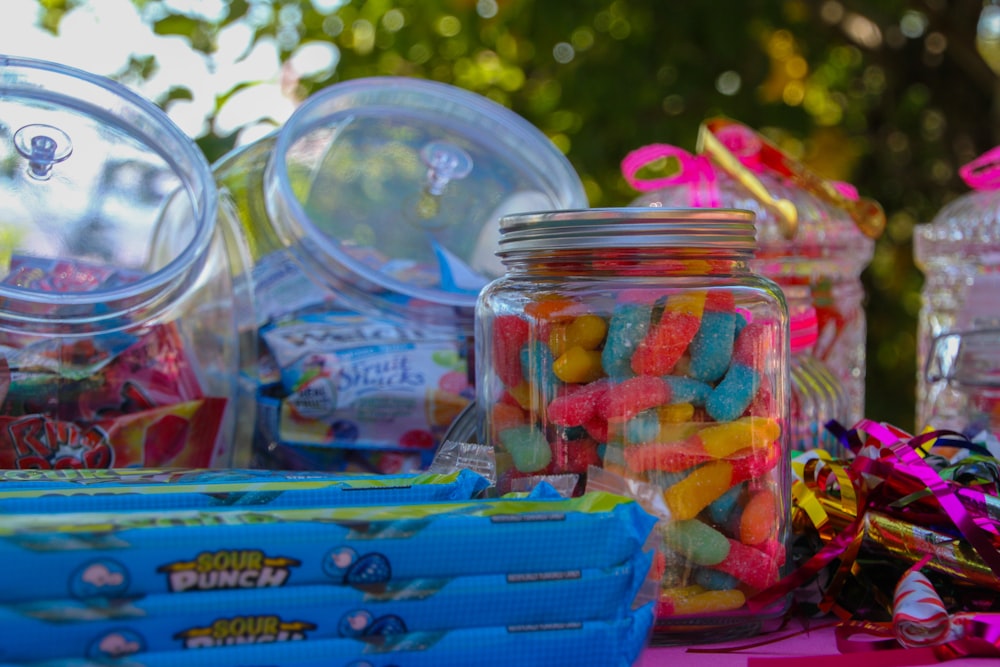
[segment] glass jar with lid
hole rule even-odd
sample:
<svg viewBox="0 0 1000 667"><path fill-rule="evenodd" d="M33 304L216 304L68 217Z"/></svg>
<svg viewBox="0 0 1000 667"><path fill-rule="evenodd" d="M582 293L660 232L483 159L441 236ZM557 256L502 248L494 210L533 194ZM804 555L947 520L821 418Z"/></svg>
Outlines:
<svg viewBox="0 0 1000 667"><path fill-rule="evenodd" d="M309 97L277 132L224 156L213 168L223 197L237 212L251 249L261 357L256 372L258 420L254 440L254 464L263 467L392 472L422 468L428 464L445 429L472 398L474 379L469 351L475 300L481 287L504 271L495 254L500 216L513 211L587 206L581 181L565 157L541 132L512 111L476 93L434 81L395 77L371 77L335 83Z"/></svg>
<svg viewBox="0 0 1000 667"><path fill-rule="evenodd" d="M155 105L109 79L55 63L0 56L0 240L0 384L4 396L0 412L0 468L206 467L232 464L241 358L253 339L243 335L251 303L246 252L232 220L221 211L210 167L196 145Z"/></svg>
<svg viewBox="0 0 1000 667"><path fill-rule="evenodd" d="M749 269L755 246L753 213L739 210L639 208L548 211L502 217L499 254L507 273L482 290L476 308L476 353L479 364L476 405L484 428L483 439L496 451L499 491L518 487L523 480L576 476L576 493L585 492L597 474L617 476L624 484L652 490L663 568L654 642L710 641L753 633L784 611L782 602L763 610L749 608L747 600L776 581L784 569L790 497L787 419L789 409L788 310L779 286Z"/></svg>
<svg viewBox="0 0 1000 667"><path fill-rule="evenodd" d="M865 292L861 277L874 255L874 240L881 234L885 219L878 203L860 198L848 184L831 182L820 178L745 125L722 117L704 121L699 134L699 153L695 156L673 146L656 144L635 150L623 162L623 173L632 186L643 192L630 205L675 207L680 206L737 208L754 211L758 246L752 261L752 269L775 280L783 289L791 312L815 308L818 330L812 356L826 365L841 385L846 396L843 413L834 416L848 426L864 417L865 397L867 319L865 311ZM640 178L641 168L669 159L677 165L672 175L664 178Z"/></svg>
<svg viewBox="0 0 1000 667"><path fill-rule="evenodd" d="M914 228L914 262L924 275L917 329L917 373L916 424L918 431L927 427L962 431L973 437L984 428L995 438L1000 411L985 405L995 405L1000 385L1000 358L996 353L1000 324L1000 146L961 167L960 174L971 190L943 206L930 222Z"/></svg>

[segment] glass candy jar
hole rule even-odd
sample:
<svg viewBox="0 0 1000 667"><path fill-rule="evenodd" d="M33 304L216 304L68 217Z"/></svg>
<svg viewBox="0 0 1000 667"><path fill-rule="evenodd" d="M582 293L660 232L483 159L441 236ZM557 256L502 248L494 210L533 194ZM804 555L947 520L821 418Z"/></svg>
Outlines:
<svg viewBox="0 0 1000 667"><path fill-rule="evenodd" d="M927 427L960 431L975 435L1000 416L1000 412L982 405L983 391L995 396L990 402L995 404L1000 371L1000 359L996 354L1000 324L1000 155L999 146L960 168L960 175L972 190L946 204L929 223L916 226L914 233L914 262L924 275L917 329L917 371L916 426L918 431ZM998 432L994 426L989 430L995 437Z"/></svg>
<svg viewBox="0 0 1000 667"><path fill-rule="evenodd" d="M791 315L790 324L790 382L791 402L790 427L792 432L791 443L792 450L805 451L822 448L839 458L845 457L847 452L834 435L824 427L831 419L842 424L846 410L846 397L839 380L814 353L818 327L815 311L811 306Z"/></svg>
<svg viewBox="0 0 1000 667"><path fill-rule="evenodd" d="M210 168L196 145L156 106L109 79L48 62L0 56L0 220L0 401L0 468L210 467L232 463L241 344L248 343L241 318L251 307L246 257L232 220L221 214Z"/></svg>
<svg viewBox="0 0 1000 667"><path fill-rule="evenodd" d="M345 470L388 473L423 468L429 463L446 428L473 397L469 349L475 300L481 287L504 271L495 254L499 218L507 212L587 206L583 185L565 156L537 129L510 110L472 92L438 82L400 77L371 77L340 82L311 95L278 131L222 157L213 167L223 197L238 214L251 249L261 356L255 374L258 419L254 432L254 465L267 468Z"/></svg>
<svg viewBox="0 0 1000 667"><path fill-rule="evenodd" d="M850 185L828 182L812 174L747 127L727 119L713 119L703 123L699 137L702 152L697 156L667 144L643 147L627 156L622 165L625 178L642 193L630 205L637 206L742 208L754 212L758 245L751 269L776 281L784 291L791 313L814 307L819 328L812 355L827 366L842 386L847 398L843 413L835 417L851 426L864 416L865 397L867 320L865 312L865 292L860 276L873 258L874 242L884 225L884 216L875 201L859 200ZM676 172L668 178L645 179L638 176L641 168L664 158L676 161Z"/></svg>
<svg viewBox="0 0 1000 667"><path fill-rule="evenodd" d="M790 493L788 442L788 313L778 285L749 270L755 244L752 213L734 210L625 208L558 211L505 216L501 221L500 257L508 272L482 290L476 307L477 400L486 442L496 450L500 492L528 479L572 475L579 480L574 491L583 493L599 472L654 491L651 511L658 512L662 577L657 616L657 639L663 642L713 640L756 632L764 619L779 616L784 608L749 610L747 599L776 581L784 568Z"/></svg>

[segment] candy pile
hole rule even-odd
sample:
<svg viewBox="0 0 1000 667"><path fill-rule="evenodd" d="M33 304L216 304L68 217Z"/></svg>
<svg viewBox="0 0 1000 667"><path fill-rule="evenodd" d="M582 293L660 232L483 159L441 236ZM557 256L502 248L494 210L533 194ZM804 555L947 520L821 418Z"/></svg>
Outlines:
<svg viewBox="0 0 1000 667"><path fill-rule="evenodd" d="M194 358L177 322L153 325L138 332L119 330L109 334L82 331L79 337L54 338L22 332L0 331L0 354L3 358L3 371L0 375L0 469L101 468L135 466L205 467L218 464L228 443L219 442L227 400L224 396L206 396ZM55 293L117 288L141 280L142 274L75 261L19 257L15 257L2 284Z"/></svg>
<svg viewBox="0 0 1000 667"><path fill-rule="evenodd" d="M838 460L819 450L794 457L793 514L796 569L771 589L750 601L751 605L766 604L775 597L793 591L796 596L844 619L889 622L893 615L893 588L911 566L919 564L946 601L949 612L1000 610L1000 553L996 536L1000 533L1000 501L998 497L999 464L983 446L953 431L929 431L915 437L893 426L863 420L849 430L832 421L828 426L852 457Z"/></svg>
<svg viewBox="0 0 1000 667"><path fill-rule="evenodd" d="M782 322L754 315L740 303L741 291L727 288L681 291L650 288L619 293L616 298L584 302L552 292L525 304L522 314L499 314L488 319L487 403L484 407L489 441L497 446L501 488L528 477L578 474L582 489L595 469L614 473L627 481L654 486L661 519L659 534L664 558L657 630L689 617L731 616L735 628L739 614L747 614L746 600L778 580L785 561L784 542L787 526L787 470L782 463L782 385L776 382L774 355L781 345Z"/></svg>
<svg viewBox="0 0 1000 667"><path fill-rule="evenodd" d="M374 477L233 470L172 472L143 471L71 476L8 474L0 484L0 552L6 565L0 577L0 623L5 627L0 660L5 665L270 665L391 664L399 667L448 664L523 665L579 664L632 665L647 640L654 612L644 593L653 556L646 546L655 519L632 500L600 491L565 500L543 484L531 495L490 500L474 498L487 483L470 471ZM35 513L23 511L28 500L36 503Z"/></svg>

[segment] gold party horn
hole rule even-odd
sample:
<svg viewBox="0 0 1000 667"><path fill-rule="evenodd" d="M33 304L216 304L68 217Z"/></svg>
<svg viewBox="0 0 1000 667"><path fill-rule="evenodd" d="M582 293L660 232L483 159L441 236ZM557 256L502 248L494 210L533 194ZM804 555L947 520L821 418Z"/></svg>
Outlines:
<svg viewBox="0 0 1000 667"><path fill-rule="evenodd" d="M707 154L718 162L720 166L747 187L757 196L756 192L745 180L748 174L757 184L756 188L763 189L759 181L717 138L716 134L722 127L738 125L752 133L759 144L759 149L756 156L760 163L778 175L788 179L806 191L846 211L863 234L875 240L883 233L886 223L885 213L879 203L869 198L851 199L842 194L834 185L782 151L759 134L737 122L724 118L716 118L703 122L699 134L699 144ZM781 230L787 239L794 237L795 229L790 237L783 226ZM768 193L767 198L774 202L773 197ZM766 201L760 200L766 206Z"/></svg>

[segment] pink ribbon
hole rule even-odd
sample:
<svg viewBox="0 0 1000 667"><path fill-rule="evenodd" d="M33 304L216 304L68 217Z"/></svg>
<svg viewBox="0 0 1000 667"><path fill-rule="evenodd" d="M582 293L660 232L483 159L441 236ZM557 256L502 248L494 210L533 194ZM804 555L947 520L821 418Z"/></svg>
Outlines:
<svg viewBox="0 0 1000 667"><path fill-rule="evenodd" d="M757 174L767 171L770 167L760 158L763 144L759 137L745 125L735 123L721 126L715 131L715 135L719 142L747 168ZM856 202L860 198L857 190L853 185L840 181L830 181L831 185L844 197Z"/></svg>
<svg viewBox="0 0 1000 667"><path fill-rule="evenodd" d="M968 186L977 190L991 190L1000 189L1000 145L988 151L974 160L959 168L959 174Z"/></svg>
<svg viewBox="0 0 1000 667"><path fill-rule="evenodd" d="M716 177L712 162L705 156L693 155L682 149L668 144L650 144L630 152L622 161L621 166L622 174L631 187L640 192L647 192L675 186L688 186L691 206L702 208L713 208L719 206L718 194L715 183ZM658 160L672 157L678 161L678 170L670 176L652 179L641 179L636 175L642 168Z"/></svg>

